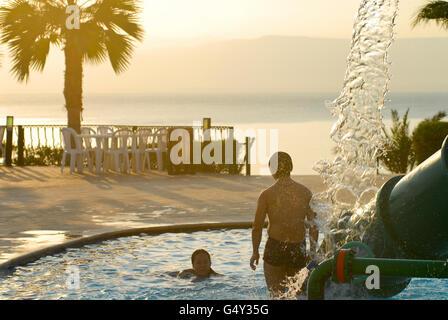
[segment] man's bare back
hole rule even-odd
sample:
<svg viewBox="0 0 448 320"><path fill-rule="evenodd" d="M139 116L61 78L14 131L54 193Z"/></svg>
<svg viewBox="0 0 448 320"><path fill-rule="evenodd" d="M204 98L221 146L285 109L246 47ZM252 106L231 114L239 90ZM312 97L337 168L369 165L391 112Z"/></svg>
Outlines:
<svg viewBox="0 0 448 320"><path fill-rule="evenodd" d="M318 230L314 222L315 214L309 206L312 194L309 189L291 179L290 174L292 170L292 160L288 154L283 152L278 152L271 157L269 164L275 183L261 193L258 199L256 212L252 229L252 240L253 250L249 265L254 271L260 259L259 250L265 218L268 216L268 238L264 250L263 263L266 282L271 295L275 296L284 291L286 278L292 276L306 266L307 260L315 253L318 237ZM306 231L307 227L309 232L310 248L308 255L306 248Z"/></svg>
<svg viewBox="0 0 448 320"><path fill-rule="evenodd" d="M311 191L307 188L291 179L281 179L260 194L260 202L264 202L266 207L266 212L268 216L269 223L267 232L269 237L282 242L292 242L296 243L304 241L306 236L305 219L312 220L312 212L309 207L309 203L312 195Z"/></svg>

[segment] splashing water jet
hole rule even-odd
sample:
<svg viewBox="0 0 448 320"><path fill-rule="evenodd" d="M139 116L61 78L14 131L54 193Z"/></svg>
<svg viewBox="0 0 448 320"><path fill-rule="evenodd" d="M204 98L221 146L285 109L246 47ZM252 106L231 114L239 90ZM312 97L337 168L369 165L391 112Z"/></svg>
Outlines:
<svg viewBox="0 0 448 320"><path fill-rule="evenodd" d="M324 281L331 287L333 283L324 277L332 274L334 283L339 283L336 293L346 296L359 296L392 297L405 289L413 277L448 278L447 262L448 254L448 203L445 198L448 193L448 136L444 141L440 150L405 176L393 177L378 190L376 184L378 169L378 160L384 146L382 112L390 78L389 69L388 51L393 39L393 29L398 10L398 0L362 0L356 19L344 88L340 96L327 106L338 119L331 132L331 137L337 145L337 154L332 163L322 161L316 164L316 170L320 173L328 187L327 191L314 196L311 205L318 215L317 221L325 237L320 250L321 258L327 258L311 276L308 293L309 298L323 298ZM377 264L382 267L380 280L382 286L374 289L364 285L365 275L362 263ZM337 197L341 192L350 193L355 200L354 204L344 203ZM372 190L375 195L373 201L362 207L362 200ZM353 246L361 248L368 255L357 258L350 255L360 252L350 250ZM333 259L327 257L334 253Z"/></svg>
<svg viewBox="0 0 448 320"><path fill-rule="evenodd" d="M344 243L360 239L366 227L370 223L374 207L373 201L363 207L363 199L374 196L378 190L376 183L378 175L378 161L384 145L382 113L390 79L388 53L393 40L395 22L398 12L399 0L362 0L355 19L350 52L347 60L348 64L342 91L338 98L331 102L327 102L327 106L337 119L330 132L330 137L336 144L336 155L332 162L319 161L314 168L321 176L327 190L313 196L310 205L317 214L316 222L324 238L319 257L314 257L320 260L332 253ZM288 289L302 288L309 272L303 270L289 281ZM355 203L347 203L340 200L340 194L350 194ZM295 298L287 293L283 298Z"/></svg>
<svg viewBox="0 0 448 320"><path fill-rule="evenodd" d="M364 205L362 200L374 195L378 190L376 183L378 175L378 159L381 154L384 144L382 113L390 79L388 54L389 48L393 40L395 22L398 11L398 0L362 0L356 16L350 52L343 90L337 99L326 104L337 121L331 129L330 137L336 144L336 155L332 162L319 161L314 168L320 175L327 188L325 192L314 195L311 205L318 216L317 222L325 237L325 253L333 252L340 245L351 240L359 240L363 229L369 222L369 212L372 212L372 204ZM340 195L344 193L350 195L354 203L347 203L340 200Z"/></svg>

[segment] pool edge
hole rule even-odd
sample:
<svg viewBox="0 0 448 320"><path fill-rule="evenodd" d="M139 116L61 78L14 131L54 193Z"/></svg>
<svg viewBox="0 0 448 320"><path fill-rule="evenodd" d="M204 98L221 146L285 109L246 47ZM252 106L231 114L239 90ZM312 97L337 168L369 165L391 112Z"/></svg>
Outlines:
<svg viewBox="0 0 448 320"><path fill-rule="evenodd" d="M43 257L60 253L70 248L78 248L87 245L97 243L108 240L116 239L122 237L133 236L142 234L153 235L157 235L165 233L174 233L193 232L210 230L229 229L247 229L252 227L252 222L221 222L219 223L206 223L188 224L168 225L126 229L122 230L114 231L92 235L50 246L29 252L10 259L0 265L0 274L6 273L19 266L23 266L27 264L35 261Z"/></svg>

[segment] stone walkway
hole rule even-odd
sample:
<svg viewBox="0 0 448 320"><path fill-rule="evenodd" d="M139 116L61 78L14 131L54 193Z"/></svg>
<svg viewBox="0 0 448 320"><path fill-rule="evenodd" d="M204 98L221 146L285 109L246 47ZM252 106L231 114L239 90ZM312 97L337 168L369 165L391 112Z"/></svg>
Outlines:
<svg viewBox="0 0 448 320"><path fill-rule="evenodd" d="M34 167L12 168L0 167L0 263L16 255L78 237L116 230L157 225L212 222L252 221L257 198L261 190L272 184L273 178L265 176L256 176L252 177L204 174L173 176L169 176L165 173L154 172L143 174L119 175L112 174L96 175L87 172L70 175L66 170L63 175L57 167ZM297 179L315 191L321 190L320 178L316 176L304 176Z"/></svg>
<svg viewBox="0 0 448 320"><path fill-rule="evenodd" d="M125 229L161 225L214 222L252 221L256 206L256 201L260 192L274 182L271 176L239 176L204 174L172 176L155 171L144 174L117 175L113 174L97 175L87 172L70 175L67 169L62 175L58 167L19 167L10 168L0 167L0 263L20 254L78 237ZM307 186L313 193L322 191L324 187L319 176L294 176L295 180Z"/></svg>

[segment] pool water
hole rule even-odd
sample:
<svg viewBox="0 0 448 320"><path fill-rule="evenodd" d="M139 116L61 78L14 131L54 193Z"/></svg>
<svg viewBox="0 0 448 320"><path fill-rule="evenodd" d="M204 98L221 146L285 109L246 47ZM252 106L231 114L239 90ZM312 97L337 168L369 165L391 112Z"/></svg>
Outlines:
<svg viewBox="0 0 448 320"><path fill-rule="evenodd" d="M10 274L0 278L0 299L139 299L143 300L174 299L178 300L225 299L231 300L242 299L256 300L269 298L265 283L261 258L257 271L252 271L249 265L252 249L250 230L219 230L190 233L165 234L154 236L144 235L121 238L79 248L71 249L57 255L45 257L23 267L18 267ZM396 299L448 299L448 280L414 279L405 291L393 298ZM225 276L211 278L200 281L194 278L188 279L179 279L175 277L178 271L191 267L191 252L202 247L211 253L213 270ZM79 282L66 282L74 277L79 270ZM267 235L265 231L260 249L261 256Z"/></svg>
<svg viewBox="0 0 448 320"><path fill-rule="evenodd" d="M181 299L267 299L269 296L265 286L262 262L254 273L250 268L249 263L251 251L251 236L249 230L205 231L204 232L168 234L153 236L144 235L121 238L74 249L52 256L45 257L24 267L18 267L13 274L0 278L0 298L5 299ZM196 281L192 279L178 279L173 275L184 269L191 268L191 255L194 249L203 248L210 252L212 260L212 269L225 276ZM67 288L66 282L69 275L66 271L71 266L79 267L79 289ZM264 243L260 248L260 253L263 249Z"/></svg>

